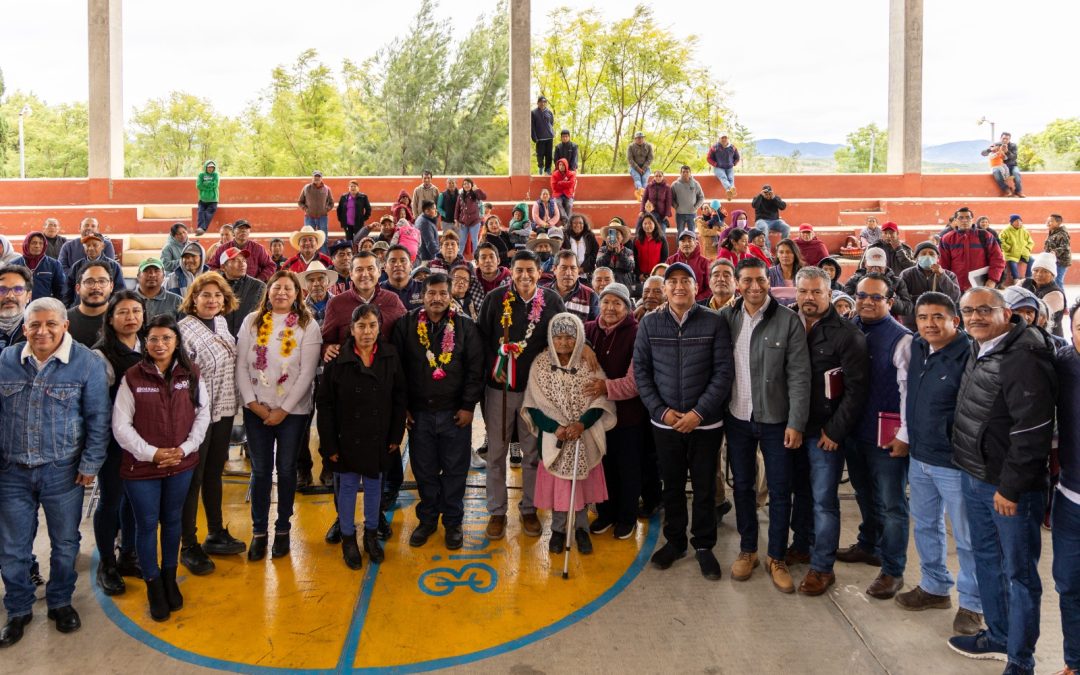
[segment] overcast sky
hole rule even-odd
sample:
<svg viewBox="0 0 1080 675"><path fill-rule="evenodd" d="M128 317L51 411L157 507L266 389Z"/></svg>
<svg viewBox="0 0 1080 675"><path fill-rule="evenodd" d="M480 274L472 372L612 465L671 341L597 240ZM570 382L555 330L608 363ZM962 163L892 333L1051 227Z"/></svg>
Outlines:
<svg viewBox="0 0 1080 675"><path fill-rule="evenodd" d="M846 133L872 120L884 127L887 118L888 0L781 0L731 3L712 0L654 3L658 18L678 35L698 34L701 39L698 60L726 83L739 118L759 138L780 138L791 141L843 142ZM345 57L358 62L403 31L420 3L416 0L383 3L358 0L323 0L308 5L291 0L228 0L216 3L130 2L124 4L124 103L126 111L175 89L210 98L221 112L236 114L267 85L272 67L292 61L302 50L315 46L326 63L336 68ZM1039 0L1023 3L1000 0L927 0L925 10L924 100L924 143L931 144L989 136L989 128L975 125L985 115L1016 135L1040 130L1051 119L1080 115L1080 58L1076 51L1076 28L1080 23L1080 3L1076 0ZM0 64L9 90L30 90L50 102L82 100L87 96L86 0L36 0L4 4L4 27L0 34ZM479 12L492 12L496 0L474 0L468 3L444 3L439 10L464 34ZM567 0L533 0L533 40L544 33L547 13ZM626 0L591 0L608 19L630 14ZM302 32L316 23L322 17L320 32Z"/></svg>

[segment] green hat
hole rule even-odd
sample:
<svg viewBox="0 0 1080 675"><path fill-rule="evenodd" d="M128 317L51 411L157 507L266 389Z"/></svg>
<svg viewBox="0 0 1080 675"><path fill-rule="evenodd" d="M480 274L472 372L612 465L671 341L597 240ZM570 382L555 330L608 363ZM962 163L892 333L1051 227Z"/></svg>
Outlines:
<svg viewBox="0 0 1080 675"><path fill-rule="evenodd" d="M147 258L139 265L138 270L139 275L146 269L150 267L156 267L164 271L164 267L162 261L157 258Z"/></svg>

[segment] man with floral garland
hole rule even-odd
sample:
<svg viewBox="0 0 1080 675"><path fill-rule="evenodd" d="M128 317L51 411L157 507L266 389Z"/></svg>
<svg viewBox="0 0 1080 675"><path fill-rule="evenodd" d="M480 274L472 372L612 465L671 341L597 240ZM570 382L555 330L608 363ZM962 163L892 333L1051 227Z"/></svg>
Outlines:
<svg viewBox="0 0 1080 675"><path fill-rule="evenodd" d="M523 494L519 506L524 534L537 537L543 532L533 502L538 461L537 438L530 433L520 412L531 365L536 356L547 347L547 324L553 316L565 310L562 300L554 290L538 287L540 265L536 254L522 249L514 255L511 267L511 282L507 287L495 289L486 296L477 322L483 344L486 388L484 408L489 450L487 456L487 504L490 516L485 535L493 541L505 537L507 503L506 469L510 432L516 426L523 454Z"/></svg>
<svg viewBox="0 0 1080 675"><path fill-rule="evenodd" d="M407 412L411 465L416 480L420 500L415 509L419 523L409 539L410 546L422 547L437 530L440 514L444 526L446 547L453 551L463 546L464 497L470 461L473 412L484 390L483 349L475 323L465 314L454 311L451 306L450 280L444 273L433 273L423 281L422 306L413 310L396 322L391 336L409 383Z"/></svg>

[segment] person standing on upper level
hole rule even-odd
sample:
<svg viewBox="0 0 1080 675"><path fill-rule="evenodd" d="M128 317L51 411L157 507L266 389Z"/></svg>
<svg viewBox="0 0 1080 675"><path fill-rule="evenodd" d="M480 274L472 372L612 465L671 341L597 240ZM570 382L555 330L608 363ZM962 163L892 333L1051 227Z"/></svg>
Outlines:
<svg viewBox="0 0 1080 675"><path fill-rule="evenodd" d="M554 117L545 96L540 96L537 100L537 107L531 111L531 138L535 147L539 175L550 175L552 163L552 150L554 138Z"/></svg>

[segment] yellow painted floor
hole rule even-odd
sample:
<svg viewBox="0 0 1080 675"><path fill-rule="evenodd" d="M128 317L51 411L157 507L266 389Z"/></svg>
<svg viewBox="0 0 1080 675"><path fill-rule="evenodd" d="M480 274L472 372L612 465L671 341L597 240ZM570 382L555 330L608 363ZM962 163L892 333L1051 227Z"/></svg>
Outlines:
<svg viewBox="0 0 1080 675"><path fill-rule="evenodd" d="M129 578L127 593L112 599L95 592L106 614L120 628L144 644L190 664L247 672L278 669L311 671L363 669L430 670L494 656L545 637L584 618L616 596L640 572L654 546L657 528L640 521L635 538L619 541L607 533L593 537L595 552L589 556L571 553L570 580L562 580L563 557L548 554L548 514L541 514L546 533L538 539L522 535L515 506L521 490L510 489L511 508L506 539L490 542L483 536L487 518L483 471L472 470L465 504L465 548L451 553L444 545L442 529L421 548L409 548L407 539L418 523L414 510L415 491L403 490L399 506L392 514L393 536L385 545L386 561L372 566L365 555L362 571L349 570L342 561L340 545L327 545L322 538L336 516L331 495L297 495L290 557L251 563L243 555L215 558L216 572L201 578L179 572L186 605L167 622L158 624L149 618L143 583ZM249 542L251 521L245 497L246 478L228 477L224 495L224 520L235 536ZM521 471L510 470L511 485L520 485ZM229 469L243 469L243 461L233 460Z"/></svg>

